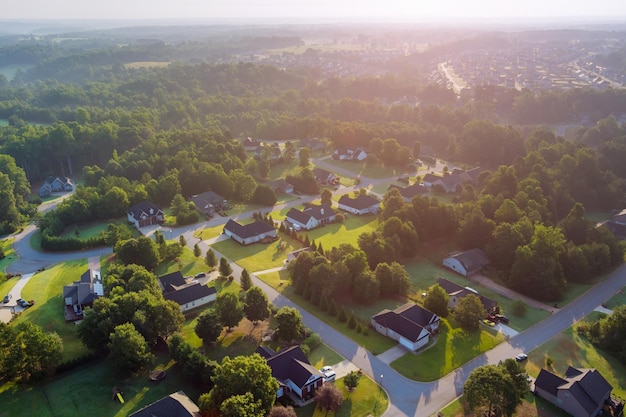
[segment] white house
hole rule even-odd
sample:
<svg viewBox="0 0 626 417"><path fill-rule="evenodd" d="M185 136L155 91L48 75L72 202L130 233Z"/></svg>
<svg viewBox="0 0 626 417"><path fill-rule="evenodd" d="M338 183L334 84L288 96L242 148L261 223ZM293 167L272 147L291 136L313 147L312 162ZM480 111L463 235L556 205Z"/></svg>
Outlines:
<svg viewBox="0 0 626 417"><path fill-rule="evenodd" d="M180 305L183 312L209 303L216 300L217 292L215 288L204 285L195 280L189 281L185 280L180 271L177 271L157 278L162 289L164 298L175 302Z"/></svg>
<svg viewBox="0 0 626 417"><path fill-rule="evenodd" d="M262 221L258 220L253 223L245 225L242 225L231 219L226 224L224 228L223 233L239 243L243 245L247 245L263 241L265 239L273 239L277 238L277 233L274 227Z"/></svg>
<svg viewBox="0 0 626 417"><path fill-rule="evenodd" d="M444 259L442 264L446 267L466 277L478 272L482 268L489 264L489 260L485 252L480 249L471 249L471 250L459 253Z"/></svg>
<svg viewBox="0 0 626 417"><path fill-rule="evenodd" d="M285 218L287 222L301 229L308 230L333 222L337 215L330 205L321 205L319 206L311 206L302 211L292 208L290 209Z"/></svg>
<svg viewBox="0 0 626 417"><path fill-rule="evenodd" d="M388 337L399 342L403 346L412 351L416 351L422 347L426 346L430 340L431 334L438 330L440 319L437 315L413 303L408 303L399 307L392 311L386 309L371 317L371 323L375 330Z"/></svg>
<svg viewBox="0 0 626 417"><path fill-rule="evenodd" d="M338 202L338 208L340 209L357 215L374 214L378 213L380 210L380 202L372 196L366 195L360 195L356 198L352 198L346 194L341 197Z"/></svg>

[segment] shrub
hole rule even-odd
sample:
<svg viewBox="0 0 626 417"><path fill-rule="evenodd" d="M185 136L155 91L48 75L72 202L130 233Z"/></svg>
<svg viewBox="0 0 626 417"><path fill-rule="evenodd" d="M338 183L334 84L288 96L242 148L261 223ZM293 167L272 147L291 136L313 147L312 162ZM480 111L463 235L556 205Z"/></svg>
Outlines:
<svg viewBox="0 0 626 417"><path fill-rule="evenodd" d="M348 327L351 329L355 329L355 328L357 324L356 320L353 313L350 313L348 321Z"/></svg>
<svg viewBox="0 0 626 417"><path fill-rule="evenodd" d="M522 317L526 315L527 307L526 305L523 301L518 299L513 302L512 307L512 314L518 317Z"/></svg>
<svg viewBox="0 0 626 417"><path fill-rule="evenodd" d="M313 333L305 339L302 343L303 346L306 346L311 350L318 346L321 342L321 337L318 333Z"/></svg>
<svg viewBox="0 0 626 417"><path fill-rule="evenodd" d="M551 357L547 357L546 360L546 365L547 367L551 367L552 366L554 361L553 360Z"/></svg>
<svg viewBox="0 0 626 417"><path fill-rule="evenodd" d="M341 322L346 322L348 318L347 319L347 315L343 307L344 306L340 307L338 314L338 320Z"/></svg>

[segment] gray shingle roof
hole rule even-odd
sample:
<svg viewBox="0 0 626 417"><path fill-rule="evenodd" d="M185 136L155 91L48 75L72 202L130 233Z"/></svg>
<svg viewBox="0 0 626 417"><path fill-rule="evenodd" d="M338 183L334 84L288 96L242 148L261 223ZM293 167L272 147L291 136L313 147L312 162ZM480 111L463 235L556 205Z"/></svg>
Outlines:
<svg viewBox="0 0 626 417"><path fill-rule="evenodd" d="M130 415L129 417L200 417L199 409L196 404L191 401L183 391L179 391L161 399L153 403Z"/></svg>
<svg viewBox="0 0 626 417"><path fill-rule="evenodd" d="M268 224L262 221L258 220L253 223L245 225L242 225L231 219L225 225L224 229L227 230L243 239L269 232L275 229Z"/></svg>
<svg viewBox="0 0 626 417"><path fill-rule="evenodd" d="M469 294L473 294L479 297L483 306L487 312L492 311L490 310L498 304L495 301L474 292L453 282L443 278L438 278L437 283L439 285L445 290L448 295L456 295L459 299Z"/></svg>
<svg viewBox="0 0 626 417"><path fill-rule="evenodd" d="M142 214L146 216L150 216L157 215L160 211L162 215L162 210L154 204L148 201L143 201L136 204L130 208L129 213L134 219L138 220L141 218Z"/></svg>
<svg viewBox="0 0 626 417"><path fill-rule="evenodd" d="M407 303L395 309L394 311L384 310L371 318L383 326L388 328L399 334L409 340L413 342L417 341L423 329L431 323L436 316L435 314L413 303Z"/></svg>
<svg viewBox="0 0 626 417"><path fill-rule="evenodd" d="M304 386L311 376L323 377L323 374L311 365L299 346L297 345L285 349L277 353L266 361L272 370L272 374L278 381L283 383L289 379L300 388Z"/></svg>
<svg viewBox="0 0 626 417"><path fill-rule="evenodd" d="M451 257L460 262L464 267L468 271L473 271L481 268L489 263L489 259L483 250L476 248L458 254Z"/></svg>
<svg viewBox="0 0 626 417"><path fill-rule="evenodd" d="M371 196L367 195L360 195L356 198L352 198L346 194L339 199L338 203L358 210L366 209L379 204L379 201L375 198Z"/></svg>

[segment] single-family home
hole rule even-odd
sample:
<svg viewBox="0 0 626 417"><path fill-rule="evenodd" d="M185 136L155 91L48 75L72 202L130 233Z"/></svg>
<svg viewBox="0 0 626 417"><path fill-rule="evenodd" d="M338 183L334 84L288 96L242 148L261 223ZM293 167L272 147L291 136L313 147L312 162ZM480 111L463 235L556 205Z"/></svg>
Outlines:
<svg viewBox="0 0 626 417"><path fill-rule="evenodd" d="M334 184L336 180L336 176L332 173L323 169L319 168L314 168L312 172L317 182L322 185L333 184Z"/></svg>
<svg viewBox="0 0 626 417"><path fill-rule="evenodd" d="M89 269L81 275L80 280L72 283L63 287L62 295L64 302L64 316L66 321L74 321L82 319L84 309L92 306L95 299L104 295L102 278L99 270Z"/></svg>
<svg viewBox="0 0 626 417"><path fill-rule="evenodd" d="M387 191L394 189L396 189L399 191L405 202L411 202L414 197L428 193L428 188L420 184L416 183L407 187L403 187L393 184L389 185Z"/></svg>
<svg viewBox="0 0 626 417"><path fill-rule="evenodd" d="M159 277L158 281L163 293L164 298L175 302L180 305L183 312L209 303L216 300L217 294L217 290L213 287L201 284L196 279L186 280L180 271L176 271Z"/></svg>
<svg viewBox="0 0 626 417"><path fill-rule="evenodd" d="M182 390L167 396L129 415L129 417L199 417L201 416L199 408Z"/></svg>
<svg viewBox="0 0 626 417"><path fill-rule="evenodd" d="M299 345L295 345L284 349L275 354L270 348L263 348L257 349L257 353L266 359L268 365L271 369L272 375L279 383L279 387L277 393L277 398L281 398L285 395L294 395L303 401L313 398L316 390L322 386L324 382L324 374L311 365Z"/></svg>
<svg viewBox="0 0 626 417"><path fill-rule="evenodd" d="M231 219L230 219L224 227L223 233L242 245L247 245L264 241L274 241L277 237L276 229L272 226L260 220L256 220L255 222L249 224L243 225Z"/></svg>
<svg viewBox="0 0 626 417"><path fill-rule="evenodd" d="M326 204L317 206L313 205L306 208L302 211L292 207L286 215L285 219L289 224L293 226L298 230L302 229L309 230L335 221L336 215L335 211L330 207L332 206Z"/></svg>
<svg viewBox="0 0 626 417"><path fill-rule="evenodd" d="M440 319L437 315L413 303L408 303L399 307L392 311L385 309L371 317L371 324L376 331L392 339L397 341L403 346L412 351L416 351L429 343L431 335L438 330Z"/></svg>
<svg viewBox="0 0 626 417"><path fill-rule="evenodd" d="M311 251L311 247L304 247L306 248L301 248L291 252L287 254L286 259L286 263L289 263L297 258L301 253L305 252L309 252Z"/></svg>
<svg viewBox="0 0 626 417"><path fill-rule="evenodd" d="M445 290L449 297L449 302L448 307L453 311L460 300L460 299L470 294L476 295L480 300L486 312L490 313L495 311L497 304L496 302L486 297L481 295L475 290L469 287L464 287L446 279L439 277L436 283Z"/></svg>
<svg viewBox="0 0 626 417"><path fill-rule="evenodd" d="M268 182L267 185L274 190L275 193L290 194L294 192L294 186L288 182L284 179L276 179L276 180Z"/></svg>
<svg viewBox="0 0 626 417"><path fill-rule="evenodd" d="M213 216L216 212L220 212L228 208L228 201L218 194L212 191L207 191L196 195L193 195L190 199L194 204L197 211L205 216Z"/></svg>
<svg viewBox="0 0 626 417"><path fill-rule="evenodd" d="M375 214L380 211L380 202L374 197L367 195L360 195L355 198L351 198L347 193L346 195L341 196L338 202L338 208L345 211L358 215Z"/></svg>
<svg viewBox="0 0 626 417"><path fill-rule="evenodd" d="M367 151L363 148L358 147L354 148L344 148L338 149L333 152L332 159L340 161L364 161L367 157Z"/></svg>
<svg viewBox="0 0 626 417"><path fill-rule="evenodd" d="M535 381L535 394L567 412L574 417L591 417L599 415L605 404L610 407L612 402L611 397L612 387L604 377L595 369L580 369L569 366L563 379L546 369L542 369Z"/></svg>
<svg viewBox="0 0 626 417"><path fill-rule="evenodd" d="M476 248L463 252L457 253L443 260L443 265L465 277L472 275L490 263L487 256L483 250Z"/></svg>
<svg viewBox="0 0 626 417"><path fill-rule="evenodd" d="M279 161L282 157L282 152L279 145L277 143L273 143L270 145L262 145L256 148L254 158L259 159L263 157L267 158L268 161L272 162Z"/></svg>
<svg viewBox="0 0 626 417"><path fill-rule="evenodd" d="M45 197L49 196L53 193L62 192L68 192L74 190L74 183L70 178L66 177L48 177L40 188L38 193L40 197Z"/></svg>
<svg viewBox="0 0 626 417"><path fill-rule="evenodd" d="M424 187L431 187L440 181L442 177L440 177L430 173L426 173L428 174L425 174L422 180L422 183Z"/></svg>
<svg viewBox="0 0 626 417"><path fill-rule="evenodd" d="M127 214L128 221L138 228L150 225L158 224L164 222L164 212L156 205L148 201L143 201L131 207Z"/></svg>
<svg viewBox="0 0 626 417"><path fill-rule="evenodd" d="M254 151L261 146L262 146L262 142L260 140L248 137L246 139L242 140L242 146L243 144L245 150L248 151Z"/></svg>
<svg viewBox="0 0 626 417"><path fill-rule="evenodd" d="M615 235L618 239L626 239L626 209L625 209L618 212L614 212L609 220L608 220L602 224Z"/></svg>

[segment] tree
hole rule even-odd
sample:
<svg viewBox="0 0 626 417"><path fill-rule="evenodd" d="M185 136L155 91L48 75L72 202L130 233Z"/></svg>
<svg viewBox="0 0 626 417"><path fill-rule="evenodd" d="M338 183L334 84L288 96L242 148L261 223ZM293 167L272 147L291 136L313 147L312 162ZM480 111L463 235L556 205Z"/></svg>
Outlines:
<svg viewBox="0 0 626 417"><path fill-rule="evenodd" d="M244 311L243 306L236 295L232 293L220 293L217 298L216 303L216 310L219 321L221 323L228 328L229 332L232 327L237 325L244 317Z"/></svg>
<svg viewBox="0 0 626 417"><path fill-rule="evenodd" d="M273 406L268 416L269 417L297 417L297 415L293 407L291 406L286 407L282 406Z"/></svg>
<svg viewBox="0 0 626 417"><path fill-rule="evenodd" d="M270 367L267 365L267 361L257 354L249 356L225 357L220 365L217 366L213 378L214 387L209 394L211 407L216 410L229 398L236 396L250 394L254 402L260 402L260 410L263 415L269 413L275 401L278 383L272 375Z"/></svg>
<svg viewBox="0 0 626 417"><path fill-rule="evenodd" d="M253 284L250 276L245 267L242 271L240 279L240 284L243 291L247 291L251 288Z"/></svg>
<svg viewBox="0 0 626 417"><path fill-rule="evenodd" d="M152 270L160 263L160 257L158 245L152 239L145 237L140 237L121 241L116 244L114 248L114 252L119 259L125 264L135 264L143 266L148 270Z"/></svg>
<svg viewBox="0 0 626 417"><path fill-rule="evenodd" d="M348 391L353 391L358 385L360 379L362 375L361 373L354 371L350 371L344 378L344 383Z"/></svg>
<svg viewBox="0 0 626 417"><path fill-rule="evenodd" d="M311 153L311 149L307 147L302 147L299 152L299 166L304 168L308 167L310 163Z"/></svg>
<svg viewBox="0 0 626 417"><path fill-rule="evenodd" d="M274 317L277 323L276 336L279 340L290 341L297 339L304 333L304 327L302 321L302 317L299 311L292 307L281 307Z"/></svg>
<svg viewBox="0 0 626 417"><path fill-rule="evenodd" d="M221 257L219 263L219 268L220 276L224 277L228 277L232 274L233 270L228 261L225 257Z"/></svg>
<svg viewBox="0 0 626 417"><path fill-rule="evenodd" d="M209 345L215 342L219 337L223 328L223 324L219 320L218 314L215 309L209 309L202 312L198 317L196 325L194 329L197 336L201 338L204 344Z"/></svg>
<svg viewBox="0 0 626 417"><path fill-rule="evenodd" d="M186 238L185 238L183 234L182 233L179 237L179 243L181 247L185 247L187 244Z"/></svg>
<svg viewBox="0 0 626 417"><path fill-rule="evenodd" d="M460 299L455 308L453 316L456 321L460 324L463 329L470 331L478 330L480 321L486 316L486 311L479 297L473 294L468 294Z"/></svg>
<svg viewBox="0 0 626 417"><path fill-rule="evenodd" d="M150 351L147 343L143 336L138 332L132 323L125 323L115 327L113 333L111 333L109 347L110 351L110 355L115 365L121 370L127 370L131 372L137 371L150 362L153 357Z"/></svg>
<svg viewBox="0 0 626 417"><path fill-rule="evenodd" d="M516 387L510 376L502 367L494 365L486 365L475 369L470 375L464 385L464 396L469 405L470 409L476 410L480 407L487 407L488 410L486 415L492 416L494 412L499 416L512 416L520 400Z"/></svg>
<svg viewBox="0 0 626 417"><path fill-rule="evenodd" d="M436 285L431 286L426 293L426 297L424 301L424 307L428 310L436 314L441 317L447 317L449 313L449 297L445 290L439 285L435 284Z"/></svg>
<svg viewBox="0 0 626 417"><path fill-rule="evenodd" d="M253 396L250 392L232 396L226 399L220 406L220 417L265 417L266 412L263 408L260 400L255 400Z"/></svg>
<svg viewBox="0 0 626 417"><path fill-rule="evenodd" d="M325 411L326 415L331 411L335 411L342 405L343 401L343 396L337 387L333 384L325 384L315 392L315 400L317 404L317 408L319 408Z"/></svg>
<svg viewBox="0 0 626 417"><path fill-rule="evenodd" d="M214 269L218 262L217 263L217 258L212 248L209 248L205 256L205 262L209 268Z"/></svg>
<svg viewBox="0 0 626 417"><path fill-rule="evenodd" d="M321 194L321 204L324 205L331 205L332 203L332 192L328 189L327 188L323 190Z"/></svg>
<svg viewBox="0 0 626 417"><path fill-rule="evenodd" d="M277 198L275 191L270 186L263 184L258 184L251 199L251 202L257 204L265 206L273 206L276 204Z"/></svg>
<svg viewBox="0 0 626 417"><path fill-rule="evenodd" d="M194 244L193 251L195 257L198 258L201 254L201 250L198 244Z"/></svg>
<svg viewBox="0 0 626 417"><path fill-rule="evenodd" d="M265 320L269 317L270 313L269 303L266 294L258 287L253 287L246 293L244 307L245 314L248 319L255 324L259 321Z"/></svg>

